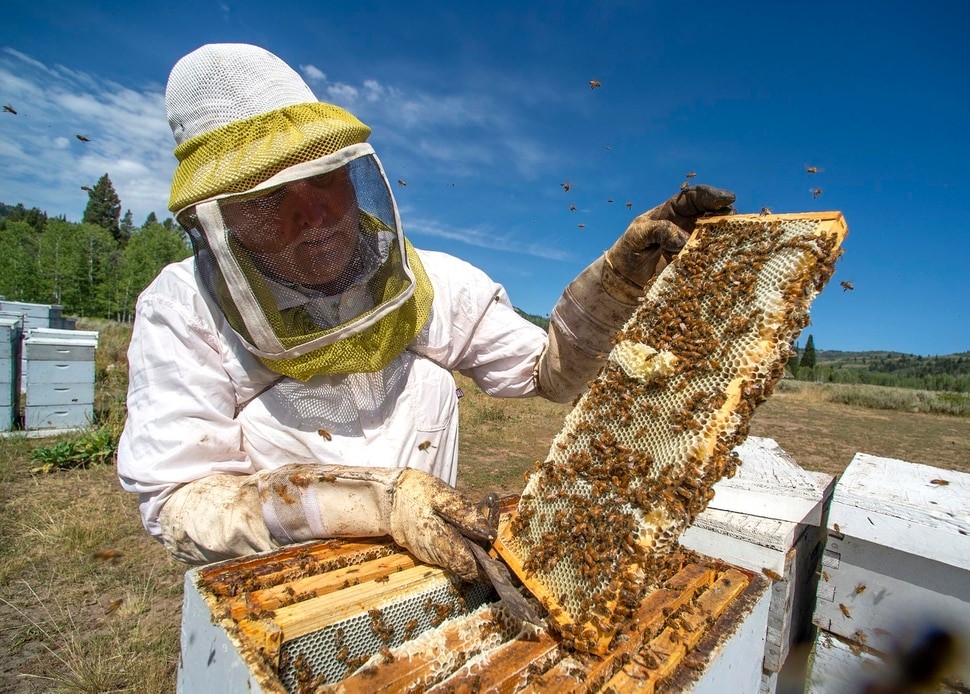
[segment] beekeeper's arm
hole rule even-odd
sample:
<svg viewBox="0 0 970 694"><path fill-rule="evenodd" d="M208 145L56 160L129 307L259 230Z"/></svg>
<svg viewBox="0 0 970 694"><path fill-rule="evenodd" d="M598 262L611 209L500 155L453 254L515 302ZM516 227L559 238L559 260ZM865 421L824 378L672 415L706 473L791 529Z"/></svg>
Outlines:
<svg viewBox="0 0 970 694"><path fill-rule="evenodd" d="M701 185L677 194L658 206L636 217L624 233L605 254L595 261L567 286L551 314L546 347L536 366L535 374L536 388L541 396L557 402L567 402L583 391L602 365L602 358L610 351L612 338L631 316L649 280L662 269L685 245L700 216L729 210L735 198L732 192Z"/></svg>

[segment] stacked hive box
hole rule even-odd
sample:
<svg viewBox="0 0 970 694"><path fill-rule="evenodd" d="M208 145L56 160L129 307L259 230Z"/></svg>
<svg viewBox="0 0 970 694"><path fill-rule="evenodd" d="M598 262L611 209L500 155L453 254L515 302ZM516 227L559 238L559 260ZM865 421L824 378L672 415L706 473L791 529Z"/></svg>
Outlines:
<svg viewBox="0 0 970 694"><path fill-rule="evenodd" d="M18 317L0 317L0 431L12 430L16 424L17 416L17 401L20 391L20 357L22 322Z"/></svg>
<svg viewBox="0 0 970 694"><path fill-rule="evenodd" d="M862 691L865 682L902 676L891 672L906 662L904 655L935 634L938 646L917 660L922 667L941 654L946 633L953 638L953 663L946 678L955 683L970 684L970 505L970 475L943 469L858 453L837 483L828 519L828 532L814 621L821 630L813 650L809 692Z"/></svg>
<svg viewBox="0 0 970 694"><path fill-rule="evenodd" d="M788 658L796 645L810 642L819 565L825 542L824 517L831 499L834 476L802 470L772 439L750 437L736 449L741 462L735 478L723 479L714 486L715 497L680 539L682 546L765 575L773 581L769 618L767 623L761 692L776 692L784 668L786 676L800 677L804 666L804 649L797 649L790 662Z"/></svg>
<svg viewBox="0 0 970 694"><path fill-rule="evenodd" d="M24 343L24 360L26 364L24 379L26 395L24 417L26 430L56 430L81 428L92 424L94 416L95 351L97 344L97 332L35 328L28 330Z"/></svg>

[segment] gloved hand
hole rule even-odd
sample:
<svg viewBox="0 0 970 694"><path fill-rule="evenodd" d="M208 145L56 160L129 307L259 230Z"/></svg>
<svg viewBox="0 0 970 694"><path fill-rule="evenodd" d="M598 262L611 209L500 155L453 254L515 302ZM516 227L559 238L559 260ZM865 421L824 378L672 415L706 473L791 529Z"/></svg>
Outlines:
<svg viewBox="0 0 970 694"><path fill-rule="evenodd" d="M287 465L272 471L259 473L258 485L263 517L272 536L282 544L326 537L388 535L420 559L451 570L466 581L478 578L477 563L465 544L463 537L478 541L492 540L497 535L485 509L480 509L451 487L432 475L415 469L376 468L324 465Z"/></svg>
<svg viewBox="0 0 970 694"><path fill-rule="evenodd" d="M705 185L699 185L680 192L658 206L636 217L627 229L606 253L606 266L603 279L604 288L617 300L633 304L643 293L643 289L650 279L665 266L685 245L696 225L697 218L706 215L731 213L735 195L729 191Z"/></svg>

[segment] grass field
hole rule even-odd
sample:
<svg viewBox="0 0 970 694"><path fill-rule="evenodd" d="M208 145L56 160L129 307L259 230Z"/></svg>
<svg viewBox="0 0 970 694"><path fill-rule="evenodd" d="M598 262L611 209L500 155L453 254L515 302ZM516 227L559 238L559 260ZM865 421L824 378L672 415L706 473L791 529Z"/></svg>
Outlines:
<svg viewBox="0 0 970 694"><path fill-rule="evenodd" d="M135 497L121 491L110 464L32 475L36 453L59 441L14 436L0 439L0 691L31 692L171 692L174 688L184 567L173 560L141 529ZM914 401L908 393L857 392L854 400L825 385L787 383L756 411L750 433L774 439L805 468L838 474L858 451L970 473L970 417L914 412L936 397L928 394ZM460 487L473 496L492 491L518 493L534 461L544 457L569 408L536 399L508 401L487 398L474 384L462 377ZM101 331L96 368L98 409L113 427L120 424L123 414L125 328L112 324L83 325ZM876 409L894 404L905 409Z"/></svg>

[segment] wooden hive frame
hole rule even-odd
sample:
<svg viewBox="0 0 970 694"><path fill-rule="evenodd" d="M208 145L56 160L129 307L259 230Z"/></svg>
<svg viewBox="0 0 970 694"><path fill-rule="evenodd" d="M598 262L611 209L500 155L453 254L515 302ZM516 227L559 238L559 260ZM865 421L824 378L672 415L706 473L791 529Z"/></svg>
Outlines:
<svg viewBox="0 0 970 694"><path fill-rule="evenodd" d="M556 627L578 650L605 654L615 634L662 572L679 535L710 500L713 483L734 471L737 461L732 449L744 439L753 409L766 398L783 373L790 345L808 319L808 306L832 274L847 228L840 212L775 215L736 215L701 220L686 248L648 288L640 305L616 338L607 363L568 416L545 461L538 463L510 520L501 526L495 549L549 612Z"/></svg>
<svg viewBox="0 0 970 694"><path fill-rule="evenodd" d="M637 609L636 620L618 635L614 649L604 657L574 651L553 631L525 629L507 614L500 602L486 602L479 607L436 614L430 627L408 631L406 624L371 617L376 609L390 615L394 604L408 599L425 584L452 579L438 568L420 564L386 539L318 542L210 566L198 571L196 584L217 623L226 631L265 692L339 691L343 692L422 691L453 692L490 691L651 691L676 677L689 678L702 670L717 643L733 631L739 613L767 590L767 581L759 575L687 552L674 553L669 563L670 573ZM325 677L335 663L322 664L308 656L298 663L290 646L309 635L339 640L341 625L351 618L363 618L376 636L391 630L398 637L384 645L336 657L339 677Z"/></svg>

